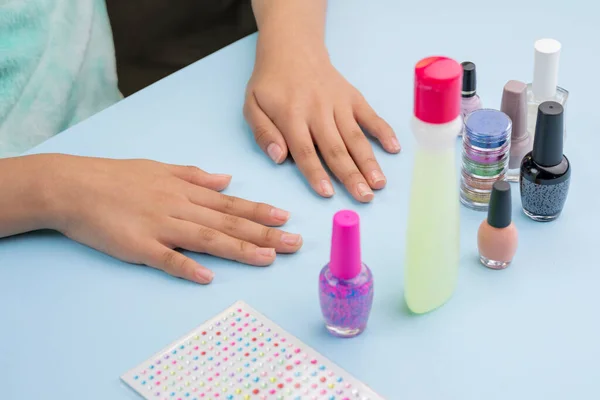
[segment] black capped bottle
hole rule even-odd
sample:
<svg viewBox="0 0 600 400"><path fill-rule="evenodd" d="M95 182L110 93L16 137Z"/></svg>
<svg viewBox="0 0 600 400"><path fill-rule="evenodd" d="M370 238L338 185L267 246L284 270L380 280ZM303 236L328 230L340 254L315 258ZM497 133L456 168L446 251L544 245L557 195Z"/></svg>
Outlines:
<svg viewBox="0 0 600 400"><path fill-rule="evenodd" d="M540 103L537 116L533 151L526 154L522 161L520 171L520 190L523 210L526 215L537 221L552 221L560 216L566 201L570 184L571 170L570 162L563 153L564 108L560 103L552 101Z"/></svg>

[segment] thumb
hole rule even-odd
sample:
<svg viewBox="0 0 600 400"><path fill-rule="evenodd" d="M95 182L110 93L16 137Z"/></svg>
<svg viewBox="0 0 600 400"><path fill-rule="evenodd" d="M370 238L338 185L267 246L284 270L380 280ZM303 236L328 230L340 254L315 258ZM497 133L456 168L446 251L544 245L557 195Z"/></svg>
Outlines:
<svg viewBox="0 0 600 400"><path fill-rule="evenodd" d="M253 93L249 93L244 106L244 115L254 135L256 142L259 146L275 163L280 164L285 160L288 154L288 149L284 137L276 126L260 107Z"/></svg>

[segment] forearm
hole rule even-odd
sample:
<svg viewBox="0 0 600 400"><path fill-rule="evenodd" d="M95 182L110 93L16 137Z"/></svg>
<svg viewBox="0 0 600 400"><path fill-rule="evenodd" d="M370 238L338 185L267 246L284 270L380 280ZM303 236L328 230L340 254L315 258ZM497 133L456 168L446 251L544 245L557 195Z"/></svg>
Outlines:
<svg viewBox="0 0 600 400"><path fill-rule="evenodd" d="M4 159L0 159L0 238L26 232L50 227L47 209L45 183L41 175L44 169L43 163L39 156L27 156Z"/></svg>
<svg viewBox="0 0 600 400"><path fill-rule="evenodd" d="M265 48L283 44L287 46L313 48L326 54L324 40L327 0L252 0L252 4L259 31L259 40Z"/></svg>

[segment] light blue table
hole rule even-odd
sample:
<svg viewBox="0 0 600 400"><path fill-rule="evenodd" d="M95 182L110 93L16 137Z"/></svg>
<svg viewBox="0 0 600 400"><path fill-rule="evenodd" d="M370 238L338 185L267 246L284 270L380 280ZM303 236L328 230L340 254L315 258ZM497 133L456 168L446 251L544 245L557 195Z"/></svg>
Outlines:
<svg viewBox="0 0 600 400"><path fill-rule="evenodd" d="M600 33L593 9L562 1L531 2L511 0L487 6L482 2L460 3L437 0L425 2L378 1L340 0L331 3L328 21L328 44L334 63L394 127L405 149L398 157L376 152L388 178L388 185L369 206L356 204L337 186L338 195L328 201L311 194L293 165L274 166L256 147L241 115L244 87L252 69L256 36L247 38L136 95L39 147L36 151L123 158L141 157L182 164L195 164L207 170L234 174L228 193L278 205L294 213L287 229L303 233L305 245L297 255L280 257L270 269L253 268L204 256L195 257L216 271L214 284L204 287L174 279L158 271L125 264L52 233L37 233L0 241L0 399L89 400L137 399L118 379L121 374L237 300L243 299L389 399L600 399L600 350L598 237L598 161L592 150L598 147L595 71L600 63L596 39ZM498 272L483 268L477 262L476 231L485 214L462 209L462 260L458 290L450 303L430 315L410 316L403 305L403 266L407 202L414 145L408 127L412 104L412 67L420 57L440 53L478 63L480 93L487 106L498 107L503 84L510 79L530 80L534 39L552 36L564 43L559 83L572 92L568 107L569 136L566 151L574 167L572 187L563 216L551 224L534 223L521 214L518 190L514 190L514 219L521 233L520 247L512 268ZM376 277L376 297L368 331L357 339L341 340L328 336L322 327L316 290L318 272L328 259L331 216L342 207L356 209L362 217L363 255Z"/></svg>

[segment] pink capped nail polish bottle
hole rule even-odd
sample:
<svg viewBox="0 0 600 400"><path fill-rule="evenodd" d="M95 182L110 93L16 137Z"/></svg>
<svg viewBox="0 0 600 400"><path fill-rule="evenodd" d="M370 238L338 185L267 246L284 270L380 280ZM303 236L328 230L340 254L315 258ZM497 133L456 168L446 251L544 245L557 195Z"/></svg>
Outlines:
<svg viewBox="0 0 600 400"><path fill-rule="evenodd" d="M334 216L330 262L322 269L319 279L319 291L321 308L327 330L335 336L348 338L359 335L366 327L372 305L374 292L373 281L373 276L369 268L361 260L359 217L357 213L347 210L337 212Z"/></svg>

